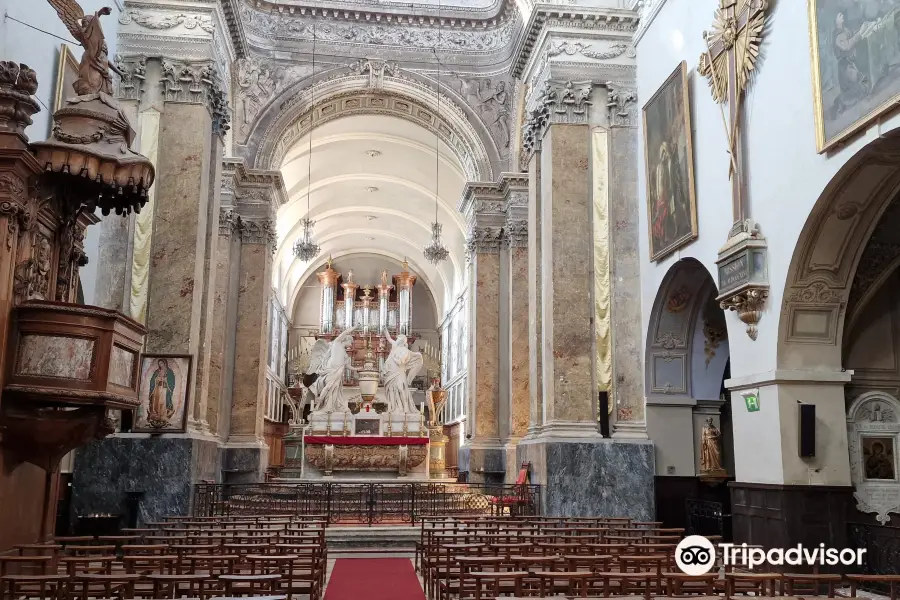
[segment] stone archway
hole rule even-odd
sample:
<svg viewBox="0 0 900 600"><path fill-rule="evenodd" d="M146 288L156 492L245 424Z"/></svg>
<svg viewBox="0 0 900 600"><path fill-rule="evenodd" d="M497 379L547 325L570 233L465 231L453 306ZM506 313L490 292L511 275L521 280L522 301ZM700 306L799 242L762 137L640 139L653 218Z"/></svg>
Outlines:
<svg viewBox="0 0 900 600"><path fill-rule="evenodd" d="M469 181L492 181L502 167L501 154L486 125L470 106L459 98L456 92L441 82L440 108L435 90L436 82L395 66L391 71L373 64L377 61L366 61L363 67L355 66L316 75L317 81L310 87L308 78L282 90L257 117L244 145L236 149L250 163L261 169L277 169L287 151L312 128L345 116L365 114L388 115L410 121L427 129L436 135L454 151ZM316 106L310 111L310 105L314 97Z"/></svg>
<svg viewBox="0 0 900 600"><path fill-rule="evenodd" d="M658 290L651 314L646 343L645 366L648 432L655 443L657 463L656 486L658 518L673 527L705 527L703 522L689 523L688 514L692 506L712 506L700 503L714 502L725 515L730 501L725 486L711 487L703 484L701 477L700 450L702 431L709 418L721 433L723 465L728 476L734 475L732 430L730 403L722 392L730 356L724 312L716 302L717 288L707 269L695 259L688 258L675 263L667 273ZM716 533L706 528L704 534Z"/></svg>
<svg viewBox="0 0 900 600"><path fill-rule="evenodd" d="M797 371L840 372L843 367L841 354L848 306L852 308L864 299L866 291L854 286L854 280L861 266L869 270L876 265L876 277L887 266L880 256L864 257L864 252L876 226L900 190L900 136L891 136L876 140L865 147L846 163L825 189L810 214L798 240L788 272L782 303L777 354L777 368Z"/></svg>

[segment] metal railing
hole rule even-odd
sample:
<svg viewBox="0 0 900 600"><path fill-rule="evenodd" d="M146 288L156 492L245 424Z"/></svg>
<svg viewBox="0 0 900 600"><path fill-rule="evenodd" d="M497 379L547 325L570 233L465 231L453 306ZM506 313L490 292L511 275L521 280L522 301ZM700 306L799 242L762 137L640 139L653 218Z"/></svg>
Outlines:
<svg viewBox="0 0 900 600"><path fill-rule="evenodd" d="M255 516L276 514L307 515L327 514L329 524L349 524L368 525L396 523L414 525L421 517L442 515L451 516L504 515L521 516L540 515L541 486L444 483L329 483L309 482L293 484L264 483L258 484L196 484L194 490L193 515L202 517L223 516Z"/></svg>
<svg viewBox="0 0 900 600"><path fill-rule="evenodd" d="M882 526L861 523L849 522L847 546L851 548L865 549L863 568L855 570L866 575L900 575L900 527ZM888 584L868 583L867 586L876 591L889 592Z"/></svg>

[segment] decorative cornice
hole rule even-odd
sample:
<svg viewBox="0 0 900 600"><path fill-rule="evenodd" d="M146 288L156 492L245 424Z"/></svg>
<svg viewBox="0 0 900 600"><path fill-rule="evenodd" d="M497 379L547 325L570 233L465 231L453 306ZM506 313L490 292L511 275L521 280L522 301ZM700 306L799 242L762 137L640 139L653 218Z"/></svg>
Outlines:
<svg viewBox="0 0 900 600"><path fill-rule="evenodd" d="M511 71L514 78L522 78L526 67L530 61L542 32L545 28L558 26L573 29L588 31L601 31L631 33L636 30L638 23L637 15L633 10L583 7L569 7L538 5L534 10L520 37Z"/></svg>
<svg viewBox="0 0 900 600"><path fill-rule="evenodd" d="M272 208L276 210L287 202L287 192L280 171L271 171L248 168L242 158L225 158L223 162L222 187L234 195L235 202L250 199L262 203L266 202L275 204Z"/></svg>
<svg viewBox="0 0 900 600"><path fill-rule="evenodd" d="M548 80L545 84L536 103L536 107L527 113L522 133L522 139L523 149L526 155L530 155L534 150L537 144L542 138L548 126L553 123L584 124L588 123L588 108L592 103L590 99L593 91L593 82L589 81L572 82L574 81L559 82Z"/></svg>
<svg viewBox="0 0 900 600"><path fill-rule="evenodd" d="M123 25L134 23L146 29L161 30L167 30L182 26L189 31L198 29L211 35L216 30L211 16L200 14L172 13L143 11L134 9L126 9L119 14L119 23Z"/></svg>
<svg viewBox="0 0 900 600"><path fill-rule="evenodd" d="M664 5L667 0L633 0L632 8L638 12L639 18L639 22L638 27L633 37L633 44L637 45L640 41Z"/></svg>

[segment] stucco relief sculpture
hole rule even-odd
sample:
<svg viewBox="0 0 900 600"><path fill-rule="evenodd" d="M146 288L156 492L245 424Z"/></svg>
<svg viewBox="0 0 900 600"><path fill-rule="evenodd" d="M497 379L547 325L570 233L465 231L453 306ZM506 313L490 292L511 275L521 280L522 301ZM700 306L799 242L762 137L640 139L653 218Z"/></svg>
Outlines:
<svg viewBox="0 0 900 600"><path fill-rule="evenodd" d="M311 351L310 366L306 375L316 375L317 379L309 388L315 397L314 412L339 412L344 413L351 412L343 392L343 384L345 369L352 369L351 358L346 351L352 346L354 328L343 332L330 343L320 339L316 342Z"/></svg>
<svg viewBox="0 0 900 600"><path fill-rule="evenodd" d="M409 349L406 336L401 334L396 339L392 339L386 328L383 333L391 346L391 351L382 368L382 377L389 413L418 413L415 406L410 385L424 364L422 354Z"/></svg>
<svg viewBox="0 0 900 600"><path fill-rule="evenodd" d="M851 480L855 489L854 495L858 510L868 513L875 513L878 521L883 524L890 522L890 513L900 514L900 483L897 452L900 447L900 423L896 415L900 415L900 401L885 392L866 392L854 400L848 412L847 426L850 460Z"/></svg>

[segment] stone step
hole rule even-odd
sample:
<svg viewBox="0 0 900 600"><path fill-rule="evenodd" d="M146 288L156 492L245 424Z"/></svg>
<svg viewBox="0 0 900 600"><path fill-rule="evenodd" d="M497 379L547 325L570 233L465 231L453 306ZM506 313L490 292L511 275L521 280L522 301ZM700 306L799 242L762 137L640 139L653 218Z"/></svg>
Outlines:
<svg viewBox="0 0 900 600"><path fill-rule="evenodd" d="M329 550L343 551L361 549L382 549L394 551L401 550L412 550L420 539L421 535L419 527L403 526L375 526L371 527L341 526L329 526L325 533L327 545Z"/></svg>

